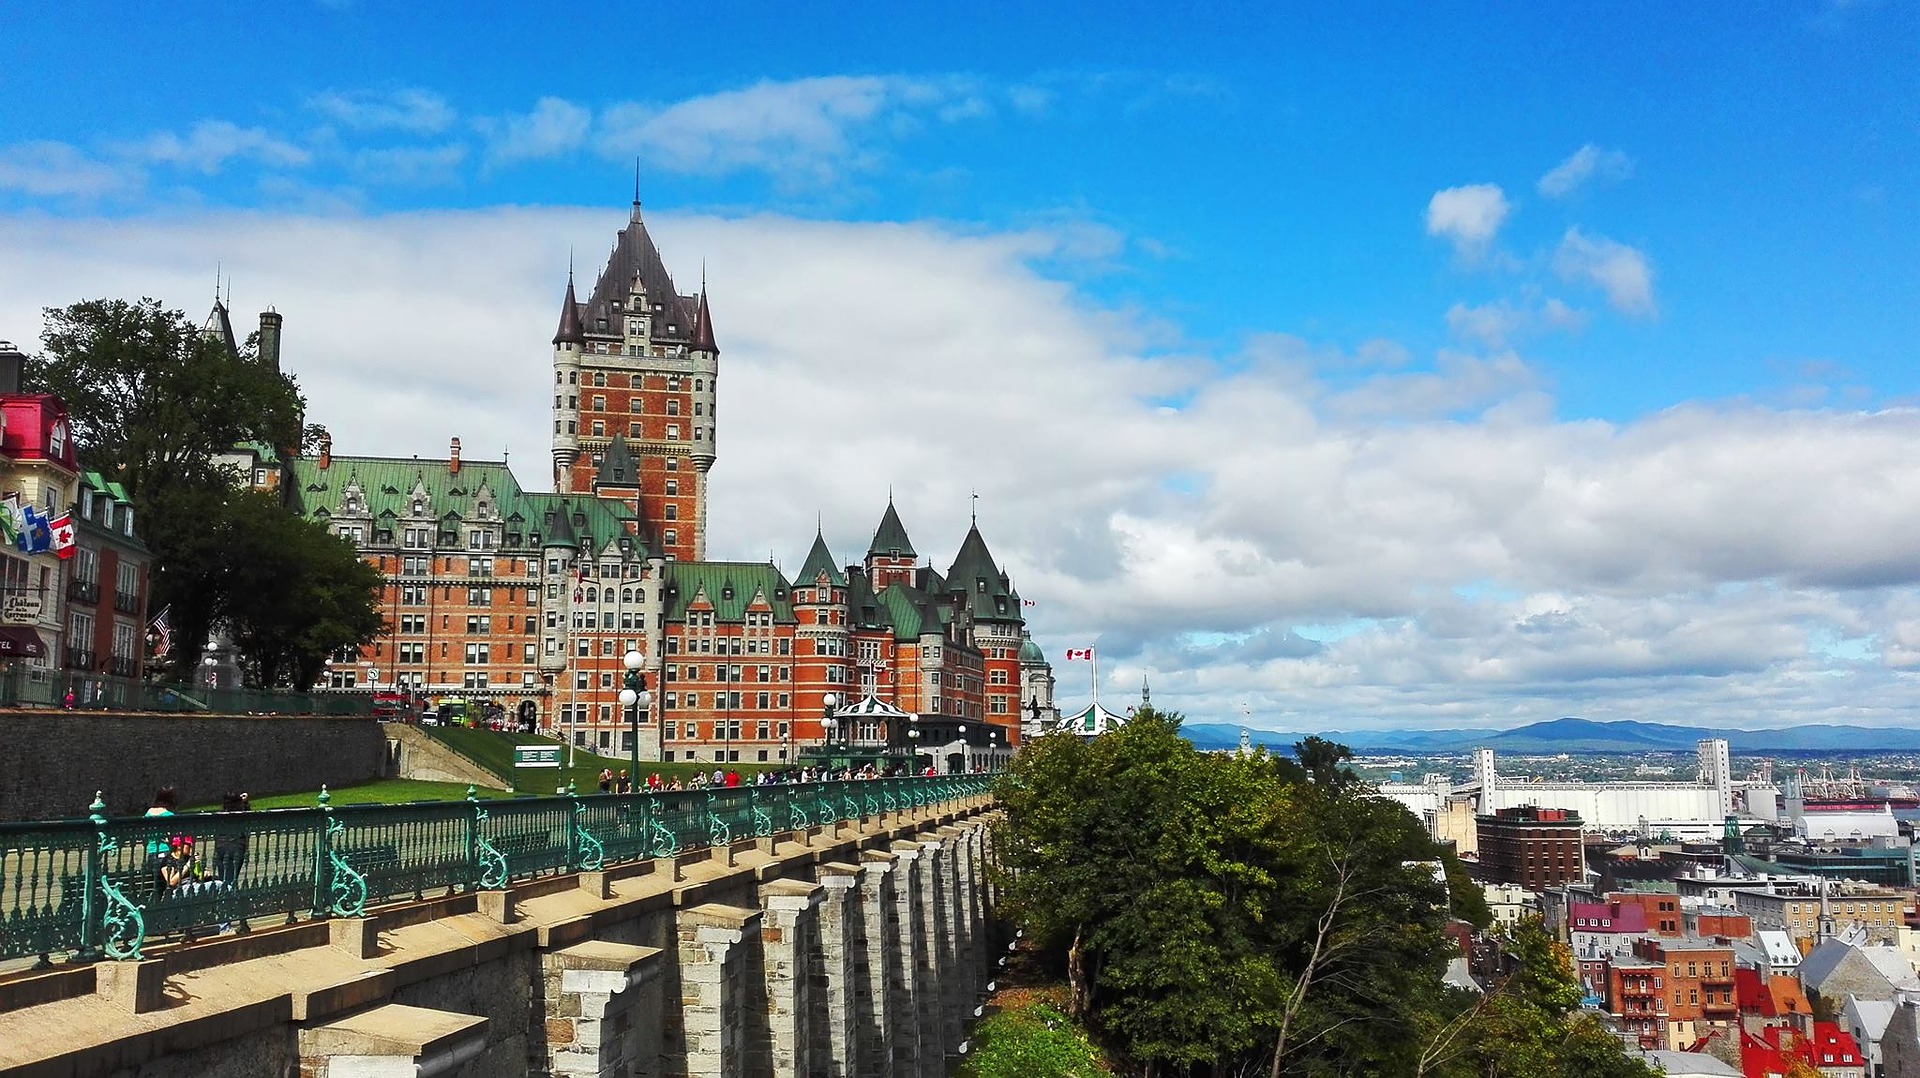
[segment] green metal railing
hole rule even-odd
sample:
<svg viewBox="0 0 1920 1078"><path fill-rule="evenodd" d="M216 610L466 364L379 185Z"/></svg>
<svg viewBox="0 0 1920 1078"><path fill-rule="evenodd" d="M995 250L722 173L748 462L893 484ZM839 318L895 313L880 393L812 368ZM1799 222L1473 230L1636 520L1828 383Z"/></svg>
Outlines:
<svg viewBox="0 0 1920 1078"><path fill-rule="evenodd" d="M619 795L599 794L479 801L470 789L466 801L334 807L323 789L314 808L108 819L99 800L85 819L0 824L0 958L136 959L150 939L207 932L249 919L354 916L379 903L425 897L431 891L504 889L510 881L686 852L779 833L936 805L988 792L990 776L967 775L879 779ZM193 866L188 881L166 887L161 867L183 863Z"/></svg>

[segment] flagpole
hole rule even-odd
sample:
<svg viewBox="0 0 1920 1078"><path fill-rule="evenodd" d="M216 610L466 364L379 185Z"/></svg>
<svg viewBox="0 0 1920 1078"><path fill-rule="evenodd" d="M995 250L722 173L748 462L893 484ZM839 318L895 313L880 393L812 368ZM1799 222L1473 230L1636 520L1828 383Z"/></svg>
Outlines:
<svg viewBox="0 0 1920 1078"><path fill-rule="evenodd" d="M1088 649L1091 673L1091 700L1097 711L1098 704L1097 697L1098 678L1097 673L1098 669L1097 648Z"/></svg>

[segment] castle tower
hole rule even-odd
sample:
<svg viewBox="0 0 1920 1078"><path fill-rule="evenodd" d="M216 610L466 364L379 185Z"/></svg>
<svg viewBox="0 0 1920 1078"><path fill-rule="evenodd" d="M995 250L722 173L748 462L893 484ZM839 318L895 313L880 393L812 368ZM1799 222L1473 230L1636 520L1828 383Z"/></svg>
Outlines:
<svg viewBox="0 0 1920 1078"><path fill-rule="evenodd" d="M912 583L918 557L889 495L888 505L867 552L866 568L873 590L879 591L894 583Z"/></svg>
<svg viewBox="0 0 1920 1078"><path fill-rule="evenodd" d="M706 295L680 295L647 231L636 198L628 224L619 233L605 265L584 303L577 299L571 279L554 344L555 391L553 446L556 492L589 493L607 485L601 476L615 439L623 439L634 465L631 500L619 493L651 527L661 550L669 558L693 561L704 558L708 475L715 458L718 351Z"/></svg>

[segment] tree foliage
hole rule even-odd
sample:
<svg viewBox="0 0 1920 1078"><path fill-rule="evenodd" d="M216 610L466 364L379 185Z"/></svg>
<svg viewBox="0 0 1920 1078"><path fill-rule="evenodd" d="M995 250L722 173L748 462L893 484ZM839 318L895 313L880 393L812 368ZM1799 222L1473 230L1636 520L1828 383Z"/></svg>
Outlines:
<svg viewBox="0 0 1920 1078"><path fill-rule="evenodd" d="M1350 752L1318 738L1297 746L1298 763L1269 757L1199 753L1179 735L1179 717L1145 709L1119 730L1090 740L1059 734L1028 743L999 792L1008 814L1001 843L1008 908L1042 950L1066 969L1070 1009L1143 1075L1511 1075L1532 1078L1588 1071L1485 1069L1494 1013L1515 1022L1529 1014L1568 1031L1567 1012L1580 998L1545 973L1525 998L1539 1001L1530 1012L1502 1010L1440 981L1453 950L1443 931L1449 915L1448 888L1434 878L1444 854L1403 807L1378 797L1346 765ZM1587 1042L1583 1035L1549 1057L1554 1065ZM1486 906L1460 902L1460 911L1485 924ZM1592 1069L1603 1075L1647 1073Z"/></svg>
<svg viewBox="0 0 1920 1078"><path fill-rule="evenodd" d="M220 455L251 441L285 454L315 440L316 430L302 427L303 401L293 380L254 358L251 340L233 355L223 338L204 332L184 315L153 300L98 299L45 311L44 351L26 365L27 386L63 399L84 466L122 482L133 501L137 532L153 554L151 607L171 609L176 678L191 672L212 629L224 623L233 628L256 684L309 686L330 651L373 638L380 628L372 576L345 545L272 501L239 489L241 477L219 462Z"/></svg>

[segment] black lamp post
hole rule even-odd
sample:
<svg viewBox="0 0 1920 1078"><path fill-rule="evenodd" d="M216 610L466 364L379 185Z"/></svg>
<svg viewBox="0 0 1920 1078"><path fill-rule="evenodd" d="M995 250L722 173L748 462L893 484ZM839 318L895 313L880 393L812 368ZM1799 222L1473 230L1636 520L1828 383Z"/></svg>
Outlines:
<svg viewBox="0 0 1920 1078"><path fill-rule="evenodd" d="M823 712L821 721L823 732L823 744L826 750L826 764L831 770L832 760L832 751L836 738L839 733L840 721L836 712L840 699L835 693L829 692L823 695Z"/></svg>
<svg viewBox="0 0 1920 1078"><path fill-rule="evenodd" d="M652 694L647 690L646 677L641 668L644 664L644 657L636 650L629 650L623 657L623 665L625 669L624 684L619 696L619 702L629 710L631 731L630 750L629 790L639 789L639 769L640 717L643 709L650 708Z"/></svg>

